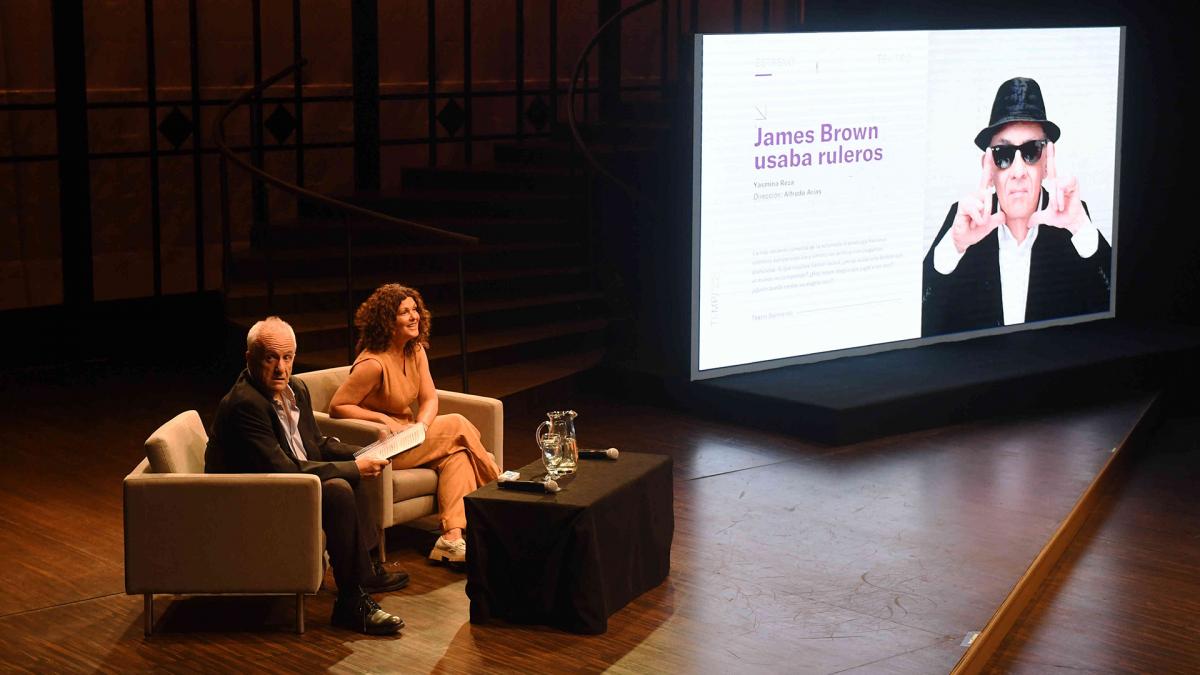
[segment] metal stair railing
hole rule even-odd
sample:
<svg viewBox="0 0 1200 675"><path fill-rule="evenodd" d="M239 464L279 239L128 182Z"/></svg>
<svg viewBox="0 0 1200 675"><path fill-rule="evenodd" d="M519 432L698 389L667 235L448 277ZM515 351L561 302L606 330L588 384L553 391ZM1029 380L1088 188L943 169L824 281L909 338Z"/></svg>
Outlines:
<svg viewBox="0 0 1200 675"><path fill-rule="evenodd" d="M624 18L650 5L664 0L641 0L616 12L598 28L585 47L578 59L569 84L567 108L568 116L568 126L576 146L592 169L626 193L634 203L645 203L652 213L659 213L659 208L656 202L603 166L585 142L579 130L575 102L577 87L582 72L586 77L588 60L595 47L611 27L618 26ZM662 70L665 75L667 69L664 61ZM666 82L659 83L665 88ZM665 44L666 34L662 36ZM665 48L663 52L665 59Z"/></svg>

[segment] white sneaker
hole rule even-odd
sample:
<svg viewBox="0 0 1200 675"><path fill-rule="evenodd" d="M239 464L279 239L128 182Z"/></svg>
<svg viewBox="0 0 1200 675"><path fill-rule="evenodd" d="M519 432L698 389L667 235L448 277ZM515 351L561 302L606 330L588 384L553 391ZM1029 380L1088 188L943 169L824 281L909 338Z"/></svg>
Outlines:
<svg viewBox="0 0 1200 675"><path fill-rule="evenodd" d="M458 563L465 563L466 551L466 542L464 537L450 542L440 535L429 555L429 559L441 562Z"/></svg>

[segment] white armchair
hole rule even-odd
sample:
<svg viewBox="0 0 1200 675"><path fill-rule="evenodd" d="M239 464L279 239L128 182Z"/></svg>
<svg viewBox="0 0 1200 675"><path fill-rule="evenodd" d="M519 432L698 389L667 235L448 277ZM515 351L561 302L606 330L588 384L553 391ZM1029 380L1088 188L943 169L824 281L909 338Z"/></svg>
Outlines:
<svg viewBox="0 0 1200 675"><path fill-rule="evenodd" d="M385 468L381 483L381 530L396 524L407 523L426 529L435 529L437 525L438 504L436 499L437 473L430 469L418 468L395 471L390 467ZM362 420L330 418L328 414L330 400L340 384L347 379L351 367L344 366L294 375L307 385L318 425L325 435L337 437L344 442L359 445L366 445L377 440L384 425ZM503 403L497 399L437 389L440 414L460 413L479 429L484 446L493 457L498 467L503 471ZM381 531L379 551L381 562L386 560L386 539Z"/></svg>
<svg viewBox="0 0 1200 675"><path fill-rule="evenodd" d="M146 457L124 480L125 585L127 594L144 596L144 632L151 636L154 625L153 594L288 594L297 598L296 631L304 632L304 595L318 592L324 572L320 482L314 474L204 474L204 455L208 437L195 410L182 413L156 430L145 443Z"/></svg>

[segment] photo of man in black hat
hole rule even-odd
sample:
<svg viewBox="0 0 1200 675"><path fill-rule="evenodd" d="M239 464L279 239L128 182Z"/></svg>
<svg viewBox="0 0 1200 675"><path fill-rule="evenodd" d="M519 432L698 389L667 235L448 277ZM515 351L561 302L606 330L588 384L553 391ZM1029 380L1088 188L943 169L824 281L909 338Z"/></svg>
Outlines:
<svg viewBox="0 0 1200 675"><path fill-rule="evenodd" d="M1019 77L1001 83L994 100L988 125L977 134L973 142L983 152L977 189L954 203L924 259L922 286L922 337L1103 312L1109 309L1111 280L1111 245L1092 223L1075 178L1058 175L1055 155L1061 129L1048 119L1040 87L1034 79Z"/></svg>

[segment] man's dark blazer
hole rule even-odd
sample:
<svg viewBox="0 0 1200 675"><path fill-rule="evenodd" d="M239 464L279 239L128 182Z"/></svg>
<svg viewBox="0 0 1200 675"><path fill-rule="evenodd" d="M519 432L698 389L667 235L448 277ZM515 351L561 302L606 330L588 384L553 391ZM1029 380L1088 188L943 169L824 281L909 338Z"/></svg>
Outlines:
<svg viewBox="0 0 1200 675"><path fill-rule="evenodd" d="M360 448L321 435L313 415L309 393L303 381L296 379L290 381L299 409L299 430L308 460L302 461L297 459L291 448L281 423L273 408L271 397L252 382L247 371L243 370L235 384L219 404L210 432L205 458L205 470L210 473L311 473L322 479L343 478L353 486L357 485L360 475L352 454Z"/></svg>
<svg viewBox="0 0 1200 675"><path fill-rule="evenodd" d="M922 336L938 335L1004 325L1003 306L998 254L998 231L994 231L967 249L953 273L944 276L934 268L934 249L951 228L957 211L957 202L951 208L923 261ZM1032 322L1108 311L1110 299L1111 246L1100 233L1097 251L1090 258L1081 258L1071 242L1071 233L1065 229L1041 225L1032 248L1025 322ZM1042 209L1048 201L1048 193L1042 189ZM993 213L996 208L996 199L993 195Z"/></svg>

